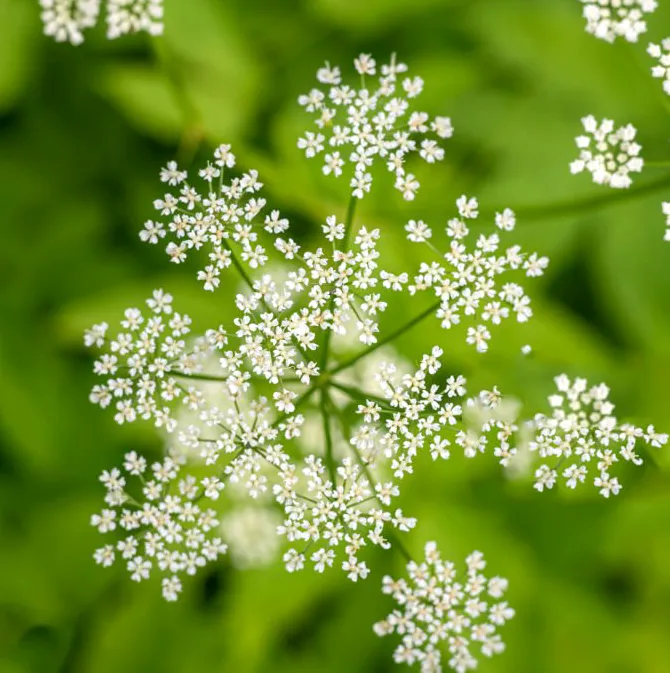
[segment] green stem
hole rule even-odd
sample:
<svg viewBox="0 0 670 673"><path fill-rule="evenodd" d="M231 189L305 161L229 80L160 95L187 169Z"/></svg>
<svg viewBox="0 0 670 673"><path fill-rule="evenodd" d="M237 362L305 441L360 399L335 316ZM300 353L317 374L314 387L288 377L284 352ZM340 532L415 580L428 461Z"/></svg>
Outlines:
<svg viewBox="0 0 670 673"><path fill-rule="evenodd" d="M321 388L320 409L321 414L325 439L325 463L334 489L336 486L336 472L333 447L333 442L327 406L329 401L328 393L326 388Z"/></svg>
<svg viewBox="0 0 670 673"><path fill-rule="evenodd" d="M253 292L255 291L252 280L235 254L227 239L223 238L222 243L230 255L231 262L238 272L249 289ZM263 297L261 301L266 309L269 310L268 306Z"/></svg>
<svg viewBox="0 0 670 673"><path fill-rule="evenodd" d="M172 371L171 370L170 374L179 378L183 378L188 379L204 381L221 382L225 382L226 378L212 375L197 373L188 374L180 372Z"/></svg>
<svg viewBox="0 0 670 673"><path fill-rule="evenodd" d="M351 399L359 401L372 401L389 410L394 409L389 404L388 400L361 390L352 386L346 385L333 380L331 380L329 384L330 386L339 390L348 395Z"/></svg>
<svg viewBox="0 0 670 673"><path fill-rule="evenodd" d="M612 189L607 193L574 201L574 200L539 206L531 206L511 207L517 215L520 221L540 221L565 216L578 215L605 207L615 203L633 200L660 191L665 188L670 188L670 173L661 177L643 184L633 186L627 189Z"/></svg>
<svg viewBox="0 0 670 673"><path fill-rule="evenodd" d="M327 373L331 376L349 368L374 351L393 341L436 312L442 304L441 300L432 305L423 312L395 331L390 334L385 338L378 341L369 348L361 352L355 356L341 363Z"/></svg>

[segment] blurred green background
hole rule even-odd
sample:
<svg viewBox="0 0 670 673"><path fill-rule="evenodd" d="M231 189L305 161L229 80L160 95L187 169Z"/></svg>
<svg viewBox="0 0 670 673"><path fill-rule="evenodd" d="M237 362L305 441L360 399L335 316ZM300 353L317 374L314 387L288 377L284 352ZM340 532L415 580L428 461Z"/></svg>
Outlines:
<svg viewBox="0 0 670 673"><path fill-rule="evenodd" d="M359 210L360 221L384 228L385 251L402 270L416 267L422 252L403 245L403 226L408 217L422 218L438 228L453 214L454 199L463 192L478 196L484 212L506 205L518 209L520 223L513 239L552 258L548 275L529 287L536 313L531 324L498 329L489 355L478 356L456 335L428 322L398 345L409 358L438 342L446 349L450 367L473 378L472 388L496 384L537 410L561 371L610 383L620 416L670 431L670 244L663 244L662 198L670 198L670 170L649 167L626 194L595 187L586 175L571 177L568 170L581 117L590 113L637 125L647 161L670 159L668 111L659 81L650 79L644 45L608 45L585 34L577 0L166 0L166 33L158 61L144 36L107 42L100 27L78 49L43 38L36 0L0 0L0 609L0 671L77 673L226 671L290 673L379 673L393 669L391 640L374 637L370 626L393 607L378 589L383 572L400 572L401 558L391 552L368 559L373 571L367 582L352 585L340 573L287 575L279 566L239 573L223 563L189 583L179 604L165 605L155 582L134 586L121 572L95 567L90 556L99 541L88 520L103 498L97 475L132 449L158 456L162 443L149 426L120 427L86 400L93 379L80 331L96 320L118 321L119 312L163 285L202 327L218 324L229 311L231 285L205 297L194 279L196 265L170 266L161 249L142 246L137 234L161 188L157 170L181 147L187 155L202 134L199 158L217 142L231 142L242 166L259 168L271 205L282 208L303 240L318 237L318 223L347 205L347 184L320 176L318 164L304 160L294 143L312 121L297 106L296 97L312 88L315 70L326 60L348 69L358 52L371 52L382 61L393 51L427 82L419 105L430 113L451 116L456 130L443 165L416 168L423 185L416 202L405 204L382 177ZM421 522L405 543L416 554L426 539L436 539L447 557L460 559L475 547L485 552L492 571L510 578L509 600L519 614L504 630L507 653L480 666L489 673L667 673L670 669L670 457L662 450L646 456L645 467L623 475L623 493L612 503L591 490L537 495L528 484L507 481L491 457L468 463L455 459L408 479L403 507ZM650 37L659 41L670 24L668 6L650 17ZM175 96L175 85L186 87L197 114ZM422 308L411 300L382 325ZM531 359L518 355L523 343L534 345Z"/></svg>

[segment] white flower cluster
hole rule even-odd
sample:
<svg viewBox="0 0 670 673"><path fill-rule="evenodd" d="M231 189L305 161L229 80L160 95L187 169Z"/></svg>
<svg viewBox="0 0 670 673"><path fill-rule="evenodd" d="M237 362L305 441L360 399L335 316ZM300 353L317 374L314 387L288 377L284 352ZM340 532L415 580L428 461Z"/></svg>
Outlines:
<svg viewBox="0 0 670 673"><path fill-rule="evenodd" d="M640 172L644 163L640 155L641 147L635 140L637 130L630 124L615 130L613 120L605 119L600 123L590 114L581 120L587 135L581 135L576 138L576 144L580 151L579 158L570 164L571 174L577 174L586 170L591 173L595 183L607 185L613 188L628 188L633 183L629 173Z"/></svg>
<svg viewBox="0 0 670 673"><path fill-rule="evenodd" d="M221 518L221 534L228 547L228 558L235 567L241 569L266 567L278 559L281 539L277 536L276 531L282 520L280 514L270 507L244 506L228 510Z"/></svg>
<svg viewBox="0 0 670 673"><path fill-rule="evenodd" d="M276 499L285 507L287 518L278 531L292 543L303 542L304 551L293 547L283 556L288 572L300 570L304 567L307 552L316 572L322 572L334 564L337 550L343 546L346 557L341 566L351 580L365 579L369 571L368 565L357 556L368 543L387 549L392 545L384 536L385 525L403 532L409 531L417 524L415 519L404 516L401 509L389 510L392 500L400 491L391 483L374 485L351 458L345 458L337 469L337 484L328 476L324 462L315 456L308 456L302 473L307 482L306 495L299 495L295 489L300 480L292 470L281 473L282 483L275 486Z"/></svg>
<svg viewBox="0 0 670 673"><path fill-rule="evenodd" d="M654 12L658 6L657 0L580 0L583 4L583 15L587 22L586 30L597 38L612 42L618 37L622 37L631 42L637 42L640 35L646 32L647 26L644 15Z"/></svg>
<svg viewBox="0 0 670 673"><path fill-rule="evenodd" d="M666 94L670 95L670 38L666 38L659 44L649 44L647 51L650 56L658 61L658 64L652 67L652 77L663 80L663 88Z"/></svg>
<svg viewBox="0 0 670 673"><path fill-rule="evenodd" d="M379 637L395 633L402 637L393 657L396 663L419 664L422 673L442 673L443 648L448 651L446 664L457 673L464 673L477 667L478 662L472 651L476 647L486 658L501 653L505 648L497 629L515 616L515 611L502 598L508 586L508 581L500 577L487 578L482 572L486 565L482 554L476 551L466 558L467 573L461 580L452 562L442 561L435 541L425 545L425 561L419 564L411 561L407 564L408 580L384 576L382 592L391 596L401 606L373 627Z"/></svg>
<svg viewBox="0 0 670 673"><path fill-rule="evenodd" d="M40 0L45 35L53 37L57 42L69 42L74 45L80 45L84 40L84 32L96 25L101 9L102 0ZM163 0L107 0L107 38L113 39L132 33L143 31L155 36L163 34Z"/></svg>
<svg viewBox="0 0 670 673"><path fill-rule="evenodd" d="M436 346L431 353L423 356L420 366L414 373L398 377L393 364L383 364L376 378L382 388L385 400L368 400L357 409L365 421L353 434L351 442L366 463L372 464L390 461L394 477L400 479L413 472L413 461L420 450L428 450L433 460L449 458L452 441L463 450L465 457L473 458L492 444L494 453L504 465L516 451L509 443L517 429L515 418L504 412L499 391L482 391L476 398L466 399L466 380L462 375L448 377L445 384L430 383L429 377L437 375L441 368L442 349Z"/></svg>
<svg viewBox="0 0 670 673"><path fill-rule="evenodd" d="M406 227L410 242L427 243L434 253L438 253L447 262L423 262L409 289L412 295L422 291L431 291L440 300L436 316L441 319L443 328L448 329L461 322L462 316L473 317L478 324L468 327L466 341L481 352L486 352L491 335L489 327L500 323L511 316L516 316L517 321L525 323L531 316L530 299L519 284L510 281L500 287L496 282L497 277L508 272L521 270L529 277L541 276L549 262L548 258L523 252L517 244L497 255L501 240L498 233L478 236L473 252L464 245L470 231L466 222L479 216L477 199L461 196L457 202L460 218L450 219L445 230L450 242L449 250L443 254L431 243L432 231L424 222L411 220ZM516 221L515 215L509 208L495 216L496 227L504 232L513 231Z"/></svg>
<svg viewBox="0 0 670 673"><path fill-rule="evenodd" d="M106 323L95 325L84 334L84 342L87 347L106 348L106 352L94 363L94 373L107 378L105 383L93 387L90 397L91 401L105 408L115 401L115 420L121 424L134 421L137 417L154 420L157 427L165 427L170 433L177 425L171 413L171 404L181 399L189 405L197 401L197 392L192 389L184 389L175 376L199 371L199 344L188 350L184 338L190 331L191 318L173 311L171 295L157 289L147 303L153 314L146 318L138 308L128 308L121 323L123 330L112 339L107 336L108 327Z"/></svg>
<svg viewBox="0 0 670 673"><path fill-rule="evenodd" d="M120 529L126 536L115 544L108 544L97 550L94 555L96 562L105 567L111 566L119 555L125 563L132 580L139 582L148 579L153 571L162 575L162 594L167 601L175 601L182 589L181 575L195 575L196 571L226 552L226 546L216 534L219 524L214 509L202 507L202 500L217 500L220 488L206 477L199 485L192 475L179 480L180 466L169 458L153 464L150 469L145 458L132 451L125 456L124 467L126 475L117 469L103 472L100 479L107 491L105 498L106 508L91 517L91 523L102 535ZM127 476L137 477L138 485L135 495L144 501L140 504L128 487Z"/></svg>
<svg viewBox="0 0 670 673"><path fill-rule="evenodd" d="M178 264L185 261L189 251L208 247L210 264L198 272L198 279L202 281L205 289L211 291L219 286L221 271L231 265L231 243L239 247L242 260L254 269L263 266L268 259L265 248L258 244L257 218L265 206L265 200L254 196L262 187L255 169L224 183L224 171L235 167L235 157L228 145L221 145L214 151L214 161L198 172L205 185L203 193L188 184L188 172L180 170L174 161L161 171L161 181L172 187L180 187L178 194L169 193L154 202L154 207L162 215L170 218L166 228L164 222L148 220L139 236L145 242L156 244L169 233L172 239L167 246L166 251L172 262ZM280 217L278 211L274 211L264 219L264 229L274 234L283 233L288 226L288 221Z"/></svg>
<svg viewBox="0 0 670 673"><path fill-rule="evenodd" d="M666 229L664 237L664 240L670 242L670 202L662 202L662 212L666 219Z"/></svg>
<svg viewBox="0 0 670 673"><path fill-rule="evenodd" d="M542 464L535 473L535 487L539 492L553 487L560 473L568 487L572 489L585 482L590 470L595 465L594 485L604 497L618 494L621 488L619 480L610 473L620 460L637 465L642 465L642 459L636 451L637 444L641 441L653 447L659 447L667 443L668 435L657 433L652 425L645 430L630 424L621 424L613 414L614 406L609 400L609 389L604 383L589 388L586 379L578 378L572 381L564 374L555 379L558 393L549 397L549 403L554 408L551 416L540 414L535 417L535 435L529 446L530 452L536 452L542 459L555 458L555 464Z"/></svg>
<svg viewBox="0 0 670 673"><path fill-rule="evenodd" d="M427 113L410 109L410 101L421 93L424 83L420 77L405 77L400 84L399 77L407 72L407 66L392 57L390 63L381 66L375 89L369 88L368 79L377 76L378 66L371 56L362 53L353 63L361 79L360 89L342 83L340 69L327 64L317 72L318 82L331 86L326 93L317 87L299 98L299 104L316 116L317 132L308 131L297 143L309 159L325 151L323 173L337 177L343 174L345 165L349 162L353 167L350 183L354 197L361 199L370 191L372 180L372 166L377 161L385 164L387 169L395 176L395 186L406 200L413 200L420 185L416 177L405 169L406 157L417 152L428 164L443 160L444 152L437 139L425 136L431 133L439 139L451 138L453 130L449 117L437 117L431 120Z"/></svg>

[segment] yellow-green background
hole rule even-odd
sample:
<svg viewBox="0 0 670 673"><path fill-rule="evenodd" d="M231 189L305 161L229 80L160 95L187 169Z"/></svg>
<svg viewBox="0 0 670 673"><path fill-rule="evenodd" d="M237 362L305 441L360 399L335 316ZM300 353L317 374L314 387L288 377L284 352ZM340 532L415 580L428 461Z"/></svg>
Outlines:
<svg viewBox="0 0 670 673"><path fill-rule="evenodd" d="M393 50L427 81L420 105L431 113L452 116L456 132L441 166L417 169L423 183L417 202L405 205L382 176L359 211L360 221L383 228L388 264L408 271L419 263L423 251L404 245L401 228L409 217L422 217L439 229L452 214L454 199L463 192L479 197L484 212L508 205L520 210L515 240L552 257L549 274L529 287L537 314L528 326L498 330L491 354L481 358L462 344L463 333L445 332L430 321L403 340L399 348L411 358L437 342L446 350L449 367L473 378L473 386L497 384L536 411L560 371L609 382L621 416L670 431L670 243L664 244L660 200L670 197L670 169L648 168L636 184L654 183L648 191L616 194L568 171L581 116L590 114L636 124L647 160L670 159L670 117L660 83L651 79L643 45L609 45L584 33L578 0L166 0L165 51L172 84L142 37L107 42L98 28L79 49L42 37L37 0L0 0L0 672L110 672L373 673L391 670L392 639L377 639L370 626L392 607L379 591L382 572L401 571L395 554L373 554L369 581L353 585L340 574L289 576L279 568L239 573L223 563L190 583L176 606L163 603L156 583L138 586L93 564L90 553L99 542L87 519L102 504L97 475L132 448L156 455L161 446L150 427L116 427L110 416L89 405L90 357L83 349L80 330L96 320L116 321L120 310L162 284L203 328L227 319L231 284L225 282L213 298L197 288L194 265L176 269L159 249L142 245L136 235L160 191L157 169L173 156L184 129L184 106L175 103L174 84L181 82L201 115L206 144L232 142L243 166L260 169L270 203L286 212L302 239L316 239L320 220L346 207L346 184L319 176L319 164L306 161L294 145L310 121L294 101L314 83L314 71L327 59L348 69L353 56L367 50L382 60ZM639 470L623 474L624 490L614 502L598 498L592 488L573 494L536 494L528 483L509 483L489 456L466 464L462 459L422 470L409 481L403 506L422 522L405 543L416 554L426 539L437 539L447 556L459 559L475 547L486 552L492 572L510 577L509 599L519 615L504 631L508 652L480 667L491 673L665 673L670 670L670 458L660 449ZM422 300L408 300L383 319L386 329L423 308ZM650 34L656 41L670 32L670 11L665 7L650 19ZM524 342L535 347L530 360L518 355Z"/></svg>

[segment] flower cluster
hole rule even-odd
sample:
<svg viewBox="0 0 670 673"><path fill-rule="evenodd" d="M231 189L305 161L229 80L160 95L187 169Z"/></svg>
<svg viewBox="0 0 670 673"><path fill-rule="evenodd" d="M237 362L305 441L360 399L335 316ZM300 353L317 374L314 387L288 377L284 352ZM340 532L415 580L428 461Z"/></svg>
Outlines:
<svg viewBox="0 0 670 673"><path fill-rule="evenodd" d="M401 509L389 510L392 499L400 493L392 483L374 484L351 458L345 458L337 469L337 475L328 475L324 461L314 456L308 456L302 473L307 483L306 496L295 492L300 480L293 470L281 473L282 483L275 486L277 499L284 507L288 517L278 530L290 543L303 542L303 551L293 547L283 556L288 572L300 570L304 567L307 552L316 572L322 572L334 564L337 549L343 546L346 557L341 566L351 580L365 579L369 571L367 564L357 555L369 543L387 549L392 545L384 535L386 525L406 533L415 526L417 520L404 516Z"/></svg>
<svg viewBox="0 0 670 673"><path fill-rule="evenodd" d="M649 44L647 51L650 56L658 61L658 64L652 67L652 77L663 80L663 88L666 94L670 95L670 38L666 38L660 44Z"/></svg>
<svg viewBox="0 0 670 673"><path fill-rule="evenodd" d="M397 377L394 364L383 364L376 378L382 388L385 400L369 400L358 406L358 412L365 420L352 436L351 442L366 463L373 464L390 461L394 477L400 479L413 472L413 461L420 450L428 450L433 460L449 458L452 442L462 449L466 457L473 458L492 444L494 453L504 465L516 451L509 443L517 429L515 418L507 413L498 390L482 391L476 398L466 399L466 380L462 375L448 377L443 387L428 380L440 371L442 350L435 346L431 353L423 356L419 369L413 373Z"/></svg>
<svg viewBox="0 0 670 673"><path fill-rule="evenodd" d="M179 376L192 374L200 369L199 356L202 344L197 342L188 350L184 337L190 333L190 317L173 311L172 296L157 289L147 302L152 314L146 317L139 308L128 308L121 323L123 330L113 338L107 336L108 327L106 323L95 325L84 334L85 346L107 349L94 364L94 373L107 379L105 383L94 386L90 396L91 401L104 408L115 402L115 420L120 424L134 421L137 417L154 420L157 427L165 427L170 433L177 425L171 413L171 404L180 400L187 404L197 404L198 393L193 389L185 389L178 380Z"/></svg>
<svg viewBox="0 0 670 673"><path fill-rule="evenodd" d="M623 37L630 42L637 42L639 36L647 30L645 15L653 12L658 8L657 0L580 0L583 4L583 15L587 22L586 30L597 38L612 42L618 37Z"/></svg>
<svg viewBox="0 0 670 673"><path fill-rule="evenodd" d="M235 157L228 145L221 145L214 151L214 160L198 172L205 185L202 193L188 183L188 173L179 169L174 161L161 171L161 181L180 190L175 194L169 193L154 202L155 209L163 216L170 218L166 225L162 221L147 220L139 237L145 242L156 244L169 233L172 240L168 243L166 251L171 261L177 264L184 262L189 252L207 246L210 263L197 273L206 290L212 291L219 286L221 271L231 265L231 243L239 247L242 260L253 269L263 266L268 259L265 248L258 244L257 218L265 206L265 200L255 196L262 187L257 171L252 170L224 183L224 171L235 167ZM264 221L265 230L274 234L284 232L288 226L288 221L280 217L278 211L273 211Z"/></svg>
<svg viewBox="0 0 670 673"><path fill-rule="evenodd" d="M317 87L299 98L299 104L316 116L317 132L307 131L297 144L309 159L325 151L323 173L337 177L343 174L345 165L349 162L353 167L350 183L353 196L360 199L370 191L372 180L371 166L377 161L382 162L395 177L395 186L406 200L413 200L420 185L415 176L406 170L405 165L408 156L417 152L428 164L443 160L444 151L435 138L427 137L431 133L439 139L450 138L454 131L449 118L437 117L431 120L427 113L410 109L410 101L421 93L424 83L420 77L405 77L400 84L399 77L407 72L407 66L392 58L390 63L381 66L375 88L369 88L368 79L377 76L378 66L371 56L362 53L353 63L361 79L360 89L342 83L340 69L327 64L317 72L318 82L331 86L326 93Z"/></svg>
<svg viewBox="0 0 670 673"><path fill-rule="evenodd" d="M637 131L631 124L615 129L613 121L605 118L600 124L591 114L581 120L587 135L581 135L576 138L576 144L580 151L579 158L570 164L571 173L576 174L588 170L592 175L594 183L607 185L613 188L628 188L633 183L629 173L640 172L644 163L640 155L641 147L635 140Z"/></svg>
<svg viewBox="0 0 670 673"><path fill-rule="evenodd" d="M139 582L149 578L153 570L162 576L162 594L167 601L175 601L182 589L181 575L195 575L197 570L226 552L226 546L217 534L219 522L213 509L203 507L202 501L214 501L219 497L220 485L207 478L198 483L192 475L179 480L180 466L169 458L148 467L146 459L132 451L125 456L124 473L117 469L103 472L100 478L106 489L105 503L107 507L91 517L91 523L104 535L119 529L126 536L115 544L108 544L95 551L95 561L106 568L115 562L117 553L125 563L132 580ZM137 477L142 504L128 491L127 480L130 476Z"/></svg>
<svg viewBox="0 0 670 673"><path fill-rule="evenodd" d="M447 665L458 673L476 668L478 663L472 651L476 647L486 658L501 653L505 647L496 629L514 617L515 611L502 598L508 586L508 581L500 577L487 578L482 572L486 565L482 554L476 550L466 558L467 573L461 580L452 562L442 561L435 541L425 545L425 559L421 564L411 561L407 564L408 579L395 580L387 575L383 580L383 592L392 596L400 607L373 627L379 637L395 633L402 637L393 657L396 663L419 664L422 673L438 673L442 672L443 646L448 652Z"/></svg>
<svg viewBox="0 0 670 673"><path fill-rule="evenodd" d="M310 251L288 235L289 223L277 210L266 214L257 171L227 177L236 162L229 145L221 145L198 175L205 188L193 188L185 171L172 161L160 174L172 191L153 203L162 218L146 221L140 239L154 245L167 238L167 254L174 264L205 252L208 260L197 274L206 291L220 287L224 268L236 271L244 288L230 293L232 315L229 323L191 339L189 317L173 311L171 296L158 289L148 301L149 316L134 308L126 310L118 335L109 338L106 322L85 332L85 345L104 349L93 370L106 380L92 389L91 400L103 407L113 406L118 423L147 419L169 431L167 456L152 465L133 452L127 455L123 467L102 474L106 505L90 521L105 536L120 528L127 537L95 551L96 562L109 567L120 553L134 581L146 579L157 567L166 600L177 600L183 578L230 549L231 562L241 567L262 565L281 555L287 570L341 568L353 582L368 577L365 548L398 546L398 536L417 524L398 507L401 480L415 470L415 457L427 450L433 460L448 458L455 445L470 459L488 450L507 468L522 454L543 461L534 476L537 491L552 488L560 474L571 489L586 481L589 467L598 466L593 483L606 498L621 488L611 469L619 461L639 464L638 441L660 447L668 436L617 422L604 384L589 389L584 379L557 378L559 393L549 398L553 412L522 424L516 402L502 398L496 386L468 398L464 376L441 374L443 349L435 346L416 367L405 368L400 358L351 377L355 365L426 318L436 315L445 329L469 320L465 341L481 353L488 349L492 326L512 317L523 323L532 317L529 298L514 276L542 276L549 259L515 245L501 249L501 236L513 231L517 218L509 208L495 215L495 230L467 244L480 210L476 199L463 196L457 200L458 215L447 222L444 249L423 220L410 220L405 227L409 242L423 245L432 257L413 273L388 271L382 263L381 231L357 224L354 204L370 190L374 161L386 163L405 199L413 200L419 184L404 164L412 153L433 164L445 155L436 138L451 137L451 121L410 109L410 100L422 92L422 79L404 77L407 67L391 58L370 90L366 81L377 76L377 63L365 54L355 60L361 88L343 85L339 69L325 65L316 76L329 90L312 89L299 103L317 116L318 133L309 132L297 142L309 158L325 152L324 173L339 176L350 161L352 198L344 221L331 214L321 226L325 241ZM397 632L402 640L395 653L396 662L419 663L424 673L441 671L441 659L459 673L476 667L475 647L488 657L505 648L495 630L515 614L501 599L508 581L482 575L485 563L478 551L468 556L466 577L459 579L452 564L442 561L434 543L427 544L424 563L408 563L409 580L384 579L384 590L402 606L374 628L381 635ZM632 125L615 131L612 122L586 117L573 173L589 170L597 182L625 188L643 164ZM654 4L627 0L585 2L587 17L600 13L593 31L609 40L607 30L628 37L640 29L637 13ZM378 319L398 292L433 294L436 303L417 317L380 339ZM160 3L149 0L109 0L115 34L149 28L140 16L143 11L158 17ZM332 341L348 339L365 347L350 359L333 358ZM78 7L80 24L95 22L94 2L60 2L59 6ZM320 432L312 433L308 419L320 417ZM352 429L348 420L353 408L362 421ZM138 477L135 487L127 487L128 476Z"/></svg>
<svg viewBox="0 0 670 673"><path fill-rule="evenodd" d="M550 417L539 413L535 418L534 437L529 445L530 452L536 452L544 460L556 458L554 465L542 464L535 473L535 487L539 492L553 487L560 473L569 488L573 489L584 482L595 464L594 485L604 497L618 494L621 488L618 478L612 476L612 470L620 460L638 465L642 464L642 457L636 452L637 444L641 441L653 447L659 447L667 443L668 435L657 433L651 424L645 430L630 424L621 424L613 414L614 406L609 400L609 389L604 383L589 388L586 379L578 378L572 381L564 374L555 379L558 392L548 398L553 411Z"/></svg>
<svg viewBox="0 0 670 673"><path fill-rule="evenodd" d="M662 212L666 219L666 229L664 237L664 240L670 242L670 202L662 202Z"/></svg>
<svg viewBox="0 0 670 673"><path fill-rule="evenodd" d="M427 243L434 253L438 253L447 262L423 262L408 289L412 295L422 291L431 291L439 300L437 312L443 328L448 329L461 322L462 316L473 317L478 324L467 328L467 342L481 352L487 351L491 336L490 327L513 315L520 322L526 322L531 316L530 299L519 284L510 281L500 287L496 282L497 277L508 272L521 270L529 277L541 276L550 260L535 253L528 255L517 244L498 254L500 239L498 233L478 236L473 252L468 250L465 243L470 231L466 222L479 218L477 199L461 196L457 202L460 217L450 219L445 230L450 242L449 250L443 254L432 244L432 229L422 221L411 220L406 227L410 242ZM516 221L515 215L509 208L495 216L495 226L504 232L513 231Z"/></svg>
<svg viewBox="0 0 670 673"><path fill-rule="evenodd" d="M74 45L80 45L84 40L84 32L96 25L100 13L102 0L40 0L45 35L53 37L57 42L69 42ZM130 33L143 31L155 36L163 33L163 0L107 0L107 37L111 40Z"/></svg>

